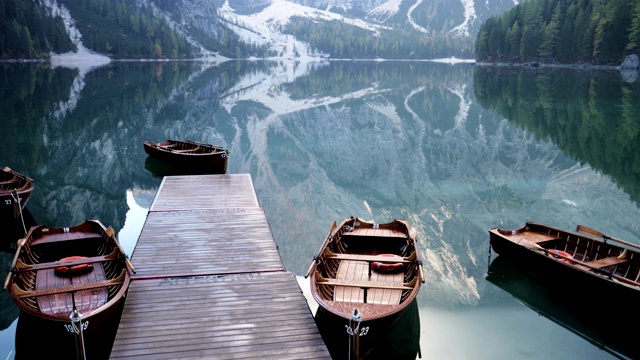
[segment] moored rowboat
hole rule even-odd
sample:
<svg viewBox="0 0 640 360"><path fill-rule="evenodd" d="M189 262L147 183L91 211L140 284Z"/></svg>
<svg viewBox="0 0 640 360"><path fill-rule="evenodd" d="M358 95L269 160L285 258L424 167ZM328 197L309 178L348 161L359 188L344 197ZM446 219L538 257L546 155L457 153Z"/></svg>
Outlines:
<svg viewBox="0 0 640 360"><path fill-rule="evenodd" d="M198 142L186 140L173 140L169 139L159 143L149 141L145 141L143 145L146 153L153 158L163 161L167 163L200 171L201 173L218 174L222 174L226 173L229 151L219 146Z"/></svg>
<svg viewBox="0 0 640 360"><path fill-rule="evenodd" d="M24 175L14 171L7 167L0 169L0 219L9 219L10 222L19 219L22 210L26 205L35 187L34 180Z"/></svg>
<svg viewBox="0 0 640 360"><path fill-rule="evenodd" d="M43 331L49 336L62 338L72 346L74 341L73 328L70 324L71 314L76 310L80 313L85 334L95 331L120 308L128 288L133 268L116 238L113 228L106 229L102 223L96 220L89 220L79 225L67 228L49 228L43 225L31 227L25 238L18 241L18 247L4 285L24 315L30 317L37 326L39 333Z"/></svg>
<svg viewBox="0 0 640 360"><path fill-rule="evenodd" d="M582 295L587 299L597 302L603 301L618 307L636 306L640 298L640 246L629 242L604 235L598 231L579 224L575 233L528 221L523 227L513 230L506 230L495 228L489 230L491 248L498 254L525 266L551 284L561 286L565 289Z"/></svg>
<svg viewBox="0 0 640 360"><path fill-rule="evenodd" d="M389 223L378 224L351 217L338 225L334 222L328 235L309 269L306 277L310 277L310 288L313 297L326 314L333 318L336 323L336 331L346 331L352 336L351 351L353 358L362 358L372 346L402 315L417 295L424 278L422 272L422 264L415 239L416 233L404 220L395 220Z"/></svg>

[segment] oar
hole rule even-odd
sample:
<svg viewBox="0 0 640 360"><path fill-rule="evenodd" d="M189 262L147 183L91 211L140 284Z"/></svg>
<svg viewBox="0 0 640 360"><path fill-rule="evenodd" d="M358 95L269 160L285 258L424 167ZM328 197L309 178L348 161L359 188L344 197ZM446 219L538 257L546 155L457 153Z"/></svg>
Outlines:
<svg viewBox="0 0 640 360"><path fill-rule="evenodd" d="M559 253L555 253L553 249L547 249L537 244L523 239L517 242L522 244L524 246L544 251L545 254L550 253L555 257L562 258L579 265L584 266L592 270L597 273L606 275L610 277L625 283L636 286L640 286L640 283L639 283L616 274L605 271L601 268L595 267L571 257L565 256Z"/></svg>
<svg viewBox="0 0 640 360"><path fill-rule="evenodd" d="M3 289L6 290L9 284L10 279L12 274L12 272L17 262L21 249L24 245L26 241L26 238L23 238L17 241L17 249L12 262L9 268L9 271L5 280L4 284Z"/></svg>
<svg viewBox="0 0 640 360"><path fill-rule="evenodd" d="M638 245L619 239L611 237L608 236L592 228L582 225L578 225L577 227L577 231L580 232L603 238L607 240L612 240L625 245L638 249L640 249L640 245Z"/></svg>
<svg viewBox="0 0 640 360"><path fill-rule="evenodd" d="M425 284L425 279L424 275L423 266L422 260L418 259L417 260L418 268L420 276L421 282ZM415 228L411 228L409 231L409 237L416 243L417 230ZM419 250L417 248L417 244L416 246L416 253L419 253Z"/></svg>
<svg viewBox="0 0 640 360"><path fill-rule="evenodd" d="M133 266L126 253L115 236L115 231L111 226L106 230L106 235L110 237L113 237L118 248L122 254L124 254L125 258L125 262L127 266L131 271L131 272L135 274L136 272L134 267Z"/></svg>
<svg viewBox="0 0 640 360"><path fill-rule="evenodd" d="M314 258L304 278L308 278L311 272L313 267L319 259L322 252L331 239L332 238L332 234L336 228L337 226L336 221L333 221L330 232L329 233L325 239L325 240L320 248L318 255Z"/></svg>

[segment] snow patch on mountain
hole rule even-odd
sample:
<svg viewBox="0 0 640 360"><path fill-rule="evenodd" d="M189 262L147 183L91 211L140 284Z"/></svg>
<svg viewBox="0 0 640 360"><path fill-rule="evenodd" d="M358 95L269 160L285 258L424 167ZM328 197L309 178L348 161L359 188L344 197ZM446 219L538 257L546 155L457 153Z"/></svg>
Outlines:
<svg viewBox="0 0 640 360"><path fill-rule="evenodd" d="M408 12L407 13L407 18L409 22L414 28L415 29L423 33L428 33L427 29L417 24L412 18L412 14L415 9L421 4L423 0L416 0L416 2L410 7Z"/></svg>
<svg viewBox="0 0 640 360"><path fill-rule="evenodd" d="M389 0L381 5L371 10L366 14L369 16L374 17L383 24L387 20L394 15L398 13L400 6L403 0Z"/></svg>
<svg viewBox="0 0 640 360"><path fill-rule="evenodd" d="M315 21L338 21L370 31L375 35L379 35L379 30L386 27L369 23L361 19L350 18L331 12L301 5L285 0L273 0L268 6L258 13L247 15L238 14L230 5L228 0L218 9L218 16L227 21L227 25L245 42L268 46L279 54L279 57L287 58L302 57L317 57L326 55L314 52L306 43L298 40L293 36L281 33L293 17L301 17Z"/></svg>
<svg viewBox="0 0 640 360"><path fill-rule="evenodd" d="M77 49L77 51L64 54L51 54L51 61L54 66L59 65L68 65L72 67L76 67L80 69L82 73L86 73L96 66L101 66L111 62L110 58L104 55L93 52L84 46L82 39L82 35L75 25L75 22L67 8L59 4L54 0L43 0L43 6L49 11L49 15L53 17L61 17L65 26L66 31L70 39Z"/></svg>
<svg viewBox="0 0 640 360"><path fill-rule="evenodd" d="M459 25L453 28L450 32L459 36L463 36L468 37L470 34L470 23L478 18L475 12L474 4L474 0L461 0L464 7L464 21ZM515 3L518 0L514 0Z"/></svg>

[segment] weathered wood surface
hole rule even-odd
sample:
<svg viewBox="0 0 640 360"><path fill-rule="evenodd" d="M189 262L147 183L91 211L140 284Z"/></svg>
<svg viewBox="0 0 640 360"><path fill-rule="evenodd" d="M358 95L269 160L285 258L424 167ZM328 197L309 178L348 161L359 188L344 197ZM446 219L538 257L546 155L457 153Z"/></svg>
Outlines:
<svg viewBox="0 0 640 360"><path fill-rule="evenodd" d="M111 355L111 359L332 359L318 331L305 298L293 274L285 271L265 215L258 202L250 174L165 177L152 205L132 257L136 272L129 290Z"/></svg>
<svg viewBox="0 0 640 360"><path fill-rule="evenodd" d="M392 289L392 286L400 287L406 290L410 290L410 287L403 286L403 273L389 274L383 274L373 270L369 278L369 263L361 261L342 260L339 266L337 276L337 280L344 280L348 283L350 281L361 286L360 287L348 286L335 286L334 295L334 301L364 303L364 288L370 283L367 296L366 303L389 305L399 305L401 298L402 290ZM384 286L384 284L388 284L390 288L376 288L376 286Z"/></svg>
<svg viewBox="0 0 640 360"><path fill-rule="evenodd" d="M111 354L111 359L270 359L331 359L316 327L310 311L293 274L285 272L182 278L172 278L135 281L131 286L114 347Z"/></svg>
<svg viewBox="0 0 640 360"><path fill-rule="evenodd" d="M107 287L102 287L77 291L72 298L72 293L62 292L67 288L72 288L75 286L105 282L106 276L102 264L98 263L93 265L93 269L85 274L73 276L61 276L56 274L54 269L39 270L36 279L36 291L44 293L48 290L57 292L50 295L45 295L37 297L37 301L41 312L47 314L71 314L75 305L81 313L95 309L107 303L108 299L108 292Z"/></svg>
<svg viewBox="0 0 640 360"><path fill-rule="evenodd" d="M145 278L235 273L246 272L283 271L283 266L263 210L259 208L234 208L190 211L150 212L148 216L131 259L137 272L132 278Z"/></svg>
<svg viewBox="0 0 640 360"><path fill-rule="evenodd" d="M260 207L250 174L229 174L223 175L177 176L164 177L164 178L149 212L162 211L189 210L189 211L205 209L249 207Z"/></svg>

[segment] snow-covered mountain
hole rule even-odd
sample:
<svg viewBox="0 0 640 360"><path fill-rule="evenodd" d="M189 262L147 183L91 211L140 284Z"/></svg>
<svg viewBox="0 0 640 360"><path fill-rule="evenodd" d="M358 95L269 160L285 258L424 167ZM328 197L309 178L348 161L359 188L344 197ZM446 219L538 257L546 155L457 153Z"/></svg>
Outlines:
<svg viewBox="0 0 640 360"><path fill-rule="evenodd" d="M228 32L255 50L245 54L235 53L230 56L295 58L302 57L363 58L427 58L454 57L473 58L473 47L480 24L489 17L505 11L518 4L519 0L374 0L368 1L344 0L179 0L168 3L160 0L139 0L158 9L157 15L171 22L175 30L189 37L203 52L214 51L209 44L213 40L224 44L228 43Z"/></svg>

